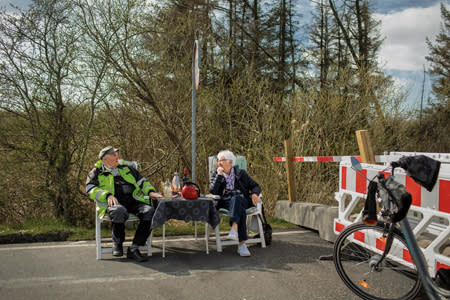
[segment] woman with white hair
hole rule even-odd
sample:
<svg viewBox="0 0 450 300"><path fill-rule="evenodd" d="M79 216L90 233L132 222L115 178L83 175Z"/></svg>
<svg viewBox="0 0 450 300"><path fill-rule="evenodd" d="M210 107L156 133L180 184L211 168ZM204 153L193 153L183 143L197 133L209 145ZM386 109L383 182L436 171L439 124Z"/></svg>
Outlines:
<svg viewBox="0 0 450 300"><path fill-rule="evenodd" d="M211 178L209 189L212 194L221 196L219 203L219 208L224 208L230 211L230 220L231 230L226 238L239 241L239 245L237 251L240 256L249 256L251 255L245 243L248 238L246 224L246 209L252 206L256 206L259 200L259 194L262 192L260 186L250 177L246 171L235 166L236 158L234 154L228 150L218 152L218 168Z"/></svg>

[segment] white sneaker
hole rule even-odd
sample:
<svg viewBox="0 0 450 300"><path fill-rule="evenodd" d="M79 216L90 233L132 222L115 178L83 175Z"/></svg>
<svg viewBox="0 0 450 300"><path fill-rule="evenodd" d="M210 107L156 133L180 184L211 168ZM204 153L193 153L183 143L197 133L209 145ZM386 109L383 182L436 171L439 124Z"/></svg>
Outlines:
<svg viewBox="0 0 450 300"><path fill-rule="evenodd" d="M234 228L232 228L229 233L226 237L226 239L231 240L237 241L239 240L238 235L238 234Z"/></svg>
<svg viewBox="0 0 450 300"><path fill-rule="evenodd" d="M245 243L242 243L244 244L239 245L237 251L240 256L246 257L251 256L251 254L248 249Z"/></svg>

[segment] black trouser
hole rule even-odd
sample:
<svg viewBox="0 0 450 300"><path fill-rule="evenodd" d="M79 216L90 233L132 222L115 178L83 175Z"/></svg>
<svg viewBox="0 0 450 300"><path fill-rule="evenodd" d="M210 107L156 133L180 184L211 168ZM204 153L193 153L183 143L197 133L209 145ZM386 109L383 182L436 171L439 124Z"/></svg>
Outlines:
<svg viewBox="0 0 450 300"><path fill-rule="evenodd" d="M127 219L129 213L135 214L140 220L140 221L132 243L140 246L144 245L149 236L151 232L151 223L153 216L154 212L154 208L147 204L140 202L136 201L126 206L120 205L116 205L108 208L108 212L110 216L112 223L112 238L115 245L121 245L125 238L125 222Z"/></svg>

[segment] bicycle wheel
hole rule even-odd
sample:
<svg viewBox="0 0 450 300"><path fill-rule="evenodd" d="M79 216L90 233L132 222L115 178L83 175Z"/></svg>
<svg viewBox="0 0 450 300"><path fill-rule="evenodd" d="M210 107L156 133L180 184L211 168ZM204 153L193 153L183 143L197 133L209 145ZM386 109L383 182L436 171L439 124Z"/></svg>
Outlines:
<svg viewBox="0 0 450 300"><path fill-rule="evenodd" d="M407 257L409 253L406 242L398 230L394 231L394 239L390 251L378 267L375 266L382 256L386 239L383 235L384 231L382 225L372 226L361 224L356 224L348 227L340 233L335 243L334 250L334 261L337 272L347 287L360 297L364 299L376 300L379 299L411 299L415 297L420 290L421 284L414 264L404 260L405 253Z"/></svg>

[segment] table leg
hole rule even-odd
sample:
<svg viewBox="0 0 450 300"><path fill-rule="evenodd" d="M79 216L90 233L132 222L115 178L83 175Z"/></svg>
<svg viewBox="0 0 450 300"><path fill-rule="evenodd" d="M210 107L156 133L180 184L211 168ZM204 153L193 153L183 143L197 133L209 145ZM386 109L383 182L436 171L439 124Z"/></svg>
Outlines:
<svg viewBox="0 0 450 300"><path fill-rule="evenodd" d="M216 238L216 242L217 252L222 252L221 238L220 237L219 225L218 224L215 228Z"/></svg>
<svg viewBox="0 0 450 300"><path fill-rule="evenodd" d="M194 232L195 240L197 240L197 222L195 221L193 221L194 226L194 230L195 234Z"/></svg>
<svg viewBox="0 0 450 300"><path fill-rule="evenodd" d="M165 224L163 224L163 228L162 241L162 257L165 258Z"/></svg>

